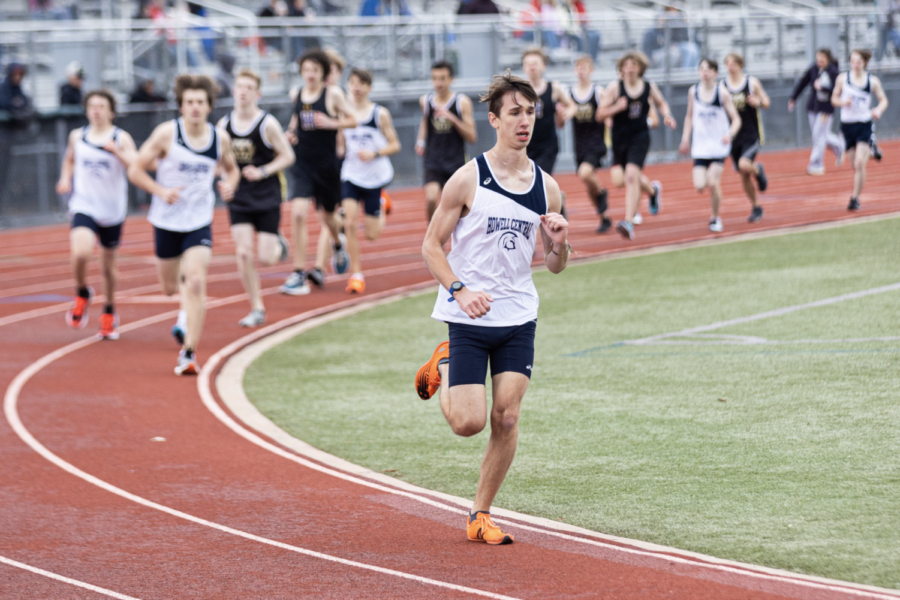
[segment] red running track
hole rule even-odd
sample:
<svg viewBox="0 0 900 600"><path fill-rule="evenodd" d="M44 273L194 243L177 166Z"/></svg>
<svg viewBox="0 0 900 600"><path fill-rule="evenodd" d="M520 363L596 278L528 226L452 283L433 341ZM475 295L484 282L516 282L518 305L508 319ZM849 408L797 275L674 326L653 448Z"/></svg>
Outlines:
<svg viewBox="0 0 900 600"><path fill-rule="evenodd" d="M6 392L6 418L0 422L0 598L380 598L458 597L571 598L893 598L898 592L828 582L595 536L559 533L541 526L506 520L518 540L513 546L491 547L469 543L464 537L462 512L439 499L344 477L315 464L289 460L241 437L215 417L201 399L197 380L172 375L177 349L168 332L177 304L159 295L152 255L151 229L142 218L127 222L122 250L119 310L124 328L119 342L90 343L99 314L95 304L88 329L79 332L66 329L62 319L71 293L66 227L56 226L0 233L0 380ZM852 174L847 166L817 178L805 176L806 152L764 154L771 190L762 197L767 216L757 225L745 223L749 208L734 172L725 174L723 211L725 234L708 233L708 197L692 190L688 163L648 167L648 174L664 183L662 213L637 228L637 239L629 244L614 234L595 235L596 219L579 182L571 174L558 177L568 196L571 243L579 253L576 258L898 211L893 171L900 162L900 143L887 143L884 163L871 163L861 214L846 213ZM426 223L418 190L394 191L395 209L379 242L363 244L369 298L431 279L418 254ZM236 325L248 309L237 275L224 212L214 220L215 258L210 270L210 307L199 353L203 361L249 332ZM342 278L331 277L326 289L301 298L274 294L288 269L278 265L263 272L270 323L348 303ZM622 214L622 191L611 192L614 219ZM95 264L90 279L100 284Z"/></svg>

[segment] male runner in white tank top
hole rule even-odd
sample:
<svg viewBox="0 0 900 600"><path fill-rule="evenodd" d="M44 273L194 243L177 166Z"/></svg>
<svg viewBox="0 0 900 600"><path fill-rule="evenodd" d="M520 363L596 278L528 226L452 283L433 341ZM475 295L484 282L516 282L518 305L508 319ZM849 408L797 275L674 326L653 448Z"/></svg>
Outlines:
<svg viewBox="0 0 900 600"><path fill-rule="evenodd" d="M432 317L449 323L450 340L441 343L416 376L417 394L428 400L440 387L440 408L455 434L468 437L483 431L488 418L485 381L489 361L491 366L493 404L490 415L491 435L482 464L476 495L467 523L468 540L506 545L514 540L493 523L488 512L514 458L521 401L529 385L534 354L534 338L539 299L532 280L531 261L540 231L547 269L558 274L566 267L570 249L567 243L568 222L559 214L561 199L558 184L527 157L526 150L533 130L538 96L528 81L508 74L495 77L481 100L489 105L489 121L498 133L494 148L459 169L448 181L423 243L423 258L440 285ZM452 251L446 256L443 247L452 235Z"/></svg>
<svg viewBox="0 0 900 600"><path fill-rule="evenodd" d="M129 134L113 125L116 106L114 97L106 89L88 92L84 102L89 125L72 131L69 136L68 144L56 190L59 195L72 194L69 200L69 210L73 219L70 234L71 261L76 284L76 294L72 308L66 313L66 321L72 328L81 329L89 322L87 310L94 292L87 284L87 265L95 244L99 241L101 248L101 264L104 287L105 303L98 334L99 339L118 339L118 318L114 306L114 296L117 280L116 253L120 240L122 226L127 213L127 183L126 170L137 154L134 141Z"/></svg>
<svg viewBox="0 0 900 600"><path fill-rule="evenodd" d="M854 170L854 181L853 194L848 205L848 210L855 211L860 209L859 196L862 191L866 177L866 167L870 154L874 120L879 120L888 105L888 100L879 78L869 74L866 70L867 64L872 55L868 50L852 50L850 57L850 71L838 76L832 96L832 105L841 108L841 133L844 139L847 154ZM871 99L874 94L879 102L875 109L871 108Z"/></svg>
<svg viewBox="0 0 900 600"><path fill-rule="evenodd" d="M153 226L160 283L166 296L176 293L182 280L182 307L186 314L184 339L175 370L176 375L199 374L200 369L195 353L205 317L206 279L211 256L212 238L211 226L215 201L213 184L220 169L226 177L218 181L219 194L226 203L231 200L240 181L241 173L235 161L228 134L207 121L219 88L206 76L178 75L175 82L175 95L182 117L157 126L141 148L137 158L128 171L130 181L153 195L148 219ZM147 173L155 167L156 181Z"/></svg>
<svg viewBox="0 0 900 600"><path fill-rule="evenodd" d="M730 94L717 80L718 62L704 57L699 64L700 82L688 90L688 105L679 152L686 155L689 151L694 160L692 173L694 185L699 194L708 188L710 193L711 216L708 229L713 232L723 232L723 226L719 211L721 199L720 181L725 159L729 156L732 141L741 127L741 120L736 110Z"/></svg>
<svg viewBox="0 0 900 600"><path fill-rule="evenodd" d="M394 170L388 157L400 152L401 146L388 109L369 100L372 82L371 72L360 69L353 69L348 82L350 112L356 118L357 126L343 131L346 152L341 172L344 219L344 228L350 260L351 275L346 288L347 293L363 293L365 288L357 228L360 209L364 212L364 230L366 239L370 241L378 240L385 221L381 203L382 189L392 181Z"/></svg>
<svg viewBox="0 0 900 600"><path fill-rule="evenodd" d="M234 155L242 176L233 200L229 204L229 213L238 266L244 288L249 297L251 312L238 322L241 327L258 327L265 323L266 312L260 289L260 279L254 263L253 241L256 232L258 250L256 258L262 266L269 266L290 257L290 249L286 239L279 232L281 209L285 185L283 170L295 163L295 155L277 119L258 107L261 78L250 69L242 69L236 77L233 89L234 110L219 121L218 127L226 131L231 139Z"/></svg>

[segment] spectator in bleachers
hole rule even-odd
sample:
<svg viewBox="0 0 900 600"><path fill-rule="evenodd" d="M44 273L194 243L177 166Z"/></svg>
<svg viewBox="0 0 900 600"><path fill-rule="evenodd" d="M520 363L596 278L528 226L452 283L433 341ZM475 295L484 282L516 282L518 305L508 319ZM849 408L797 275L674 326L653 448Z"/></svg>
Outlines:
<svg viewBox="0 0 900 600"><path fill-rule="evenodd" d="M645 32L642 44L642 50L648 57L652 66L661 67L665 65L667 52L671 58L672 66L687 69L696 69L699 65L699 47L691 38L690 29L681 9L672 5L667 5L657 19L657 26ZM669 30L669 44L667 48L665 39L667 26Z"/></svg>
<svg viewBox="0 0 900 600"><path fill-rule="evenodd" d="M298 59L307 49L321 47L317 38L308 37L304 35L299 35L292 38L292 48L294 60ZM288 16L293 18L302 17L311 20L315 15L315 11L308 6L307 0L294 0L289 6Z"/></svg>
<svg viewBox="0 0 900 600"><path fill-rule="evenodd" d="M72 18L72 13L69 9L61 8L54 8L51 0L29 0L28 4L29 14L32 19L40 20L51 19L68 19Z"/></svg>
<svg viewBox="0 0 900 600"><path fill-rule="evenodd" d="M371 17L384 16L393 14L396 8L400 16L409 16L412 14L407 4L406 0L372 0L364 0L361 6L359 15L365 17Z"/></svg>
<svg viewBox="0 0 900 600"><path fill-rule="evenodd" d="M223 53L218 56L216 61L217 65L217 72L215 77L215 81L219 89L218 98L226 98L231 97L235 80L233 72L236 63L236 59L232 54Z"/></svg>
<svg viewBox="0 0 900 600"><path fill-rule="evenodd" d="M557 0L542 0L540 8L540 17L542 38L543 46L551 49L560 47L560 39L564 32L564 15L557 5Z"/></svg>
<svg viewBox="0 0 900 600"><path fill-rule="evenodd" d="M60 106L81 106L82 102L82 88L84 80L84 70L81 64L76 61L72 61L66 68L66 73L67 82L60 87Z"/></svg>
<svg viewBox="0 0 900 600"><path fill-rule="evenodd" d="M162 103L166 102L166 98L157 94L155 91L155 83L153 79L143 79L137 86L130 96L130 103Z"/></svg>
<svg viewBox="0 0 900 600"><path fill-rule="evenodd" d="M34 114L31 100L24 92L21 85L27 70L23 64L12 62L7 69L7 76L0 85L0 109L8 112L14 121L22 121Z"/></svg>
<svg viewBox="0 0 900 600"><path fill-rule="evenodd" d="M838 64L829 48L820 48L817 53L815 61L797 82L791 94L788 104L789 111L793 111L798 97L808 85L812 85L807 104L807 108L813 143L807 170L808 175L825 175L824 156L827 146L836 154L838 165L843 161L844 148L840 137L831 130L834 108L830 100L839 73Z"/></svg>
<svg viewBox="0 0 900 600"><path fill-rule="evenodd" d="M500 10L492 0L461 0L457 13L458 15L474 15L499 14Z"/></svg>
<svg viewBox="0 0 900 600"><path fill-rule="evenodd" d="M878 40L875 55L876 61L882 61L889 42L893 46L895 53L900 53L900 32L898 18L900 15L900 0L877 0L878 28Z"/></svg>
<svg viewBox="0 0 900 600"><path fill-rule="evenodd" d="M567 37L570 43L578 53L586 53L596 60L598 58L600 45L600 35L597 31L592 31L589 27L587 8L582 0L562 0L562 6L569 12L569 20L571 24L570 31ZM587 48L585 48L585 36L587 39Z"/></svg>
<svg viewBox="0 0 900 600"><path fill-rule="evenodd" d="M288 6L284 0L272 0L259 12L258 16L263 18L282 17L288 15Z"/></svg>

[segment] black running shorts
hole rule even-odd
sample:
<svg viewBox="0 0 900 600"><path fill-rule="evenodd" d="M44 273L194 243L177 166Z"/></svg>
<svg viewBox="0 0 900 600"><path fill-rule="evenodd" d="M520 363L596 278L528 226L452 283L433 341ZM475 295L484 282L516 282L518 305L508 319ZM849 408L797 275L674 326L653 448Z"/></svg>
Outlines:
<svg viewBox="0 0 900 600"><path fill-rule="evenodd" d="M559 150L558 143L554 142L554 144L536 148L529 146L527 152L528 157L534 161L536 165L549 175L552 175Z"/></svg>
<svg viewBox="0 0 900 600"><path fill-rule="evenodd" d="M576 169L585 163L590 164L595 170L600 167L602 159L606 156L606 150L605 148L600 151L589 151L582 154L577 154L575 159Z"/></svg>
<svg viewBox="0 0 900 600"><path fill-rule="evenodd" d="M278 235L279 229L281 211L280 207L272 209L260 211L238 211L229 206L229 212L230 222L232 226L247 223L252 225L257 232Z"/></svg>
<svg viewBox="0 0 900 600"><path fill-rule="evenodd" d="M354 200L363 205L364 211L366 215L376 217L380 216L381 212L381 196L382 188L365 188L354 184L348 181L342 181L342 198L345 200L349 199Z"/></svg>
<svg viewBox="0 0 900 600"><path fill-rule="evenodd" d="M73 218L71 228L81 227L85 227L92 230L97 237L101 246L105 248L113 249L118 247L120 240L123 223L110 226L99 226L92 217L82 213L76 213Z"/></svg>
<svg viewBox="0 0 900 600"><path fill-rule="evenodd" d="M424 185L428 185L430 183L438 183L442 189L455 172L432 169L425 169Z"/></svg>
<svg viewBox="0 0 900 600"><path fill-rule="evenodd" d="M643 131L628 138L620 139L624 136L613 137L613 165L617 165L624 169L629 164L635 165L642 170L650 147L650 135L649 131Z"/></svg>
<svg viewBox="0 0 900 600"><path fill-rule="evenodd" d="M449 386L476 384L485 385L489 362L492 376L505 372L516 372L531 377L534 354L534 344L536 325L536 320L518 326L500 327L488 327L476 325L449 323Z"/></svg>
<svg viewBox="0 0 900 600"><path fill-rule="evenodd" d="M292 170L293 180L293 187L292 198L314 198L317 207L329 213L333 213L340 200L341 188L340 171L336 169L337 160L328 165L303 165L297 162Z"/></svg>
<svg viewBox="0 0 900 600"><path fill-rule="evenodd" d="M744 140L736 139L732 142L731 157L735 171L739 171L739 159L745 158L753 162L760 148L759 138L751 138Z"/></svg>
<svg viewBox="0 0 900 600"><path fill-rule="evenodd" d="M208 225L199 229L186 232L177 232L154 227L154 236L155 240L156 256L161 259L170 259L179 257L190 248L196 246L201 246L212 247L212 238L211 227Z"/></svg>

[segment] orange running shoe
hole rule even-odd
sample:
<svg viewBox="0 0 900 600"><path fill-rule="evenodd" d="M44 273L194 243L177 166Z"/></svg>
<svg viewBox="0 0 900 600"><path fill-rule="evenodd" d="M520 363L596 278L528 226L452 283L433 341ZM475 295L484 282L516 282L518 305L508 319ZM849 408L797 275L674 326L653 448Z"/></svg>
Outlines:
<svg viewBox="0 0 900 600"><path fill-rule="evenodd" d="M348 293L357 293L361 294L365 292L365 281L362 276L352 275L348 281L348 284L345 290Z"/></svg>
<svg viewBox="0 0 900 600"><path fill-rule="evenodd" d="M97 335L98 339L104 339L115 340L119 339L119 334L118 329L119 319L117 314L103 313L100 318L100 329Z"/></svg>
<svg viewBox="0 0 900 600"><path fill-rule="evenodd" d="M77 329L81 329L85 327L89 319L88 309L94 296L93 288L88 287L89 295L88 299L80 296L75 296L72 308L65 314L66 323L71 327Z"/></svg>
<svg viewBox="0 0 900 600"><path fill-rule="evenodd" d="M390 215L392 208L392 200L388 193L383 190L381 194L381 203L386 215Z"/></svg>
<svg viewBox="0 0 900 600"><path fill-rule="evenodd" d="M481 542L485 542L491 545L502 545L514 543L514 537L510 534L503 533L498 526L494 524L489 513L479 512L474 520L469 515L467 518L467 536L470 541Z"/></svg>
<svg viewBox="0 0 900 600"><path fill-rule="evenodd" d="M440 386L441 378L438 366L439 361L444 358L449 358L449 341L445 341L438 345L429 361L424 364L417 372L415 383L417 392L421 399L426 400L430 398L437 391Z"/></svg>

